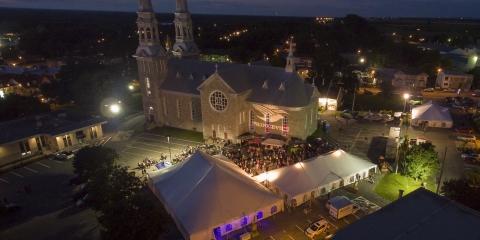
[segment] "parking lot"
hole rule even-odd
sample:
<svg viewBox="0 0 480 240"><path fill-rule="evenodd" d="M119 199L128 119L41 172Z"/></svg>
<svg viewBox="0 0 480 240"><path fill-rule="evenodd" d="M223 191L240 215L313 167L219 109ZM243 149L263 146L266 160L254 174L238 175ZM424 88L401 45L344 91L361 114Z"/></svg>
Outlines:
<svg viewBox="0 0 480 240"><path fill-rule="evenodd" d="M78 208L72 200L72 193L76 187L68 186L68 179L73 176L73 171L71 160L61 161L45 159L0 175L0 197L3 202L5 198L8 203L13 203L21 205L21 209L9 214L6 221L1 224L0 239L4 240L15 239L98 239L99 232L99 226L96 219L97 214L88 208ZM24 188L26 186L31 186L32 192L27 194Z"/></svg>
<svg viewBox="0 0 480 240"><path fill-rule="evenodd" d="M120 163L126 166L130 166L132 170L137 168L137 163L142 161L146 158L152 158L158 161L162 153L167 155L167 159L170 160L170 151L172 159L176 153L177 154L181 153L187 146L195 146L201 143L178 139L173 136L168 139L164 136L147 133L138 133L133 135L127 139L119 140L115 140L115 138L104 146L111 147L117 150L121 157ZM153 167L146 171L151 171L155 170Z"/></svg>

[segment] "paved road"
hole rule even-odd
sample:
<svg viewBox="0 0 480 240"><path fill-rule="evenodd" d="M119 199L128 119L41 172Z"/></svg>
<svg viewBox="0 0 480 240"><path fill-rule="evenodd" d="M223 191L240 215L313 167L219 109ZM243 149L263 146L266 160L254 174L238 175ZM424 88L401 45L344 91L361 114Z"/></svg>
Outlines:
<svg viewBox="0 0 480 240"><path fill-rule="evenodd" d="M9 203L16 203L22 205L22 209L9 215L6 220L1 226L0 239L4 240L19 239L98 239L100 231L99 226L96 220L97 214L88 208L78 208L72 200L72 191L76 188L68 185L68 178L73 177L73 169L71 164L71 160L63 161L58 161L46 159L0 175L0 198L6 198ZM24 188L27 185L31 185L32 193L26 194ZM19 190L21 194L16 193Z"/></svg>

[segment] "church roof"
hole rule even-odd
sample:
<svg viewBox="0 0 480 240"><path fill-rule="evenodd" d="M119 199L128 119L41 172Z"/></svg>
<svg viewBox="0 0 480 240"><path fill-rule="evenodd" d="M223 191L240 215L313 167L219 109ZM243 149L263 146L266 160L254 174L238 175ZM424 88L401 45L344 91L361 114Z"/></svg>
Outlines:
<svg viewBox="0 0 480 240"><path fill-rule="evenodd" d="M288 107L300 107L305 106L311 103L314 91L314 87L303 79L297 72L286 72L284 68L280 68L268 66L260 66L228 63L210 62L188 59L180 59L176 58L169 61L169 73L159 89L163 90L198 95L200 94L198 87L209 77L216 72L215 64L218 66L218 74L232 90L236 92L237 94L252 90L246 100L251 102ZM267 83L266 87L263 85Z"/></svg>

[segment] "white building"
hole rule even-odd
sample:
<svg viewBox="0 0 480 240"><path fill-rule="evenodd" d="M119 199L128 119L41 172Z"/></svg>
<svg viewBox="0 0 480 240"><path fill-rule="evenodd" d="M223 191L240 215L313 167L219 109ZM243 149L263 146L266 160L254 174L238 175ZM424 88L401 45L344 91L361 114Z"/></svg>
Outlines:
<svg viewBox="0 0 480 240"><path fill-rule="evenodd" d="M474 75L466 74L462 72L458 71L450 70L441 70L438 72L437 79L437 85L442 89L455 89L455 90L459 89L462 91L469 91L471 87L473 81Z"/></svg>

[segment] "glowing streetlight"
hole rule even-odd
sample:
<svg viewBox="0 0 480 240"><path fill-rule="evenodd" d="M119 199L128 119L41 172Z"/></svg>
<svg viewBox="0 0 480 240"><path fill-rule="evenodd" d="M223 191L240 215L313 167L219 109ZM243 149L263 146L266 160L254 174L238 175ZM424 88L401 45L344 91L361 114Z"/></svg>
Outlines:
<svg viewBox="0 0 480 240"><path fill-rule="evenodd" d="M133 90L135 88L131 85L130 85L127 87L131 90Z"/></svg>
<svg viewBox="0 0 480 240"><path fill-rule="evenodd" d="M405 112L405 111L407 100L410 96L408 93L405 93L403 96L405 100L405 102L403 112Z"/></svg>
<svg viewBox="0 0 480 240"><path fill-rule="evenodd" d="M110 106L110 111L114 113L118 113L120 111L120 107L117 105L115 104Z"/></svg>

